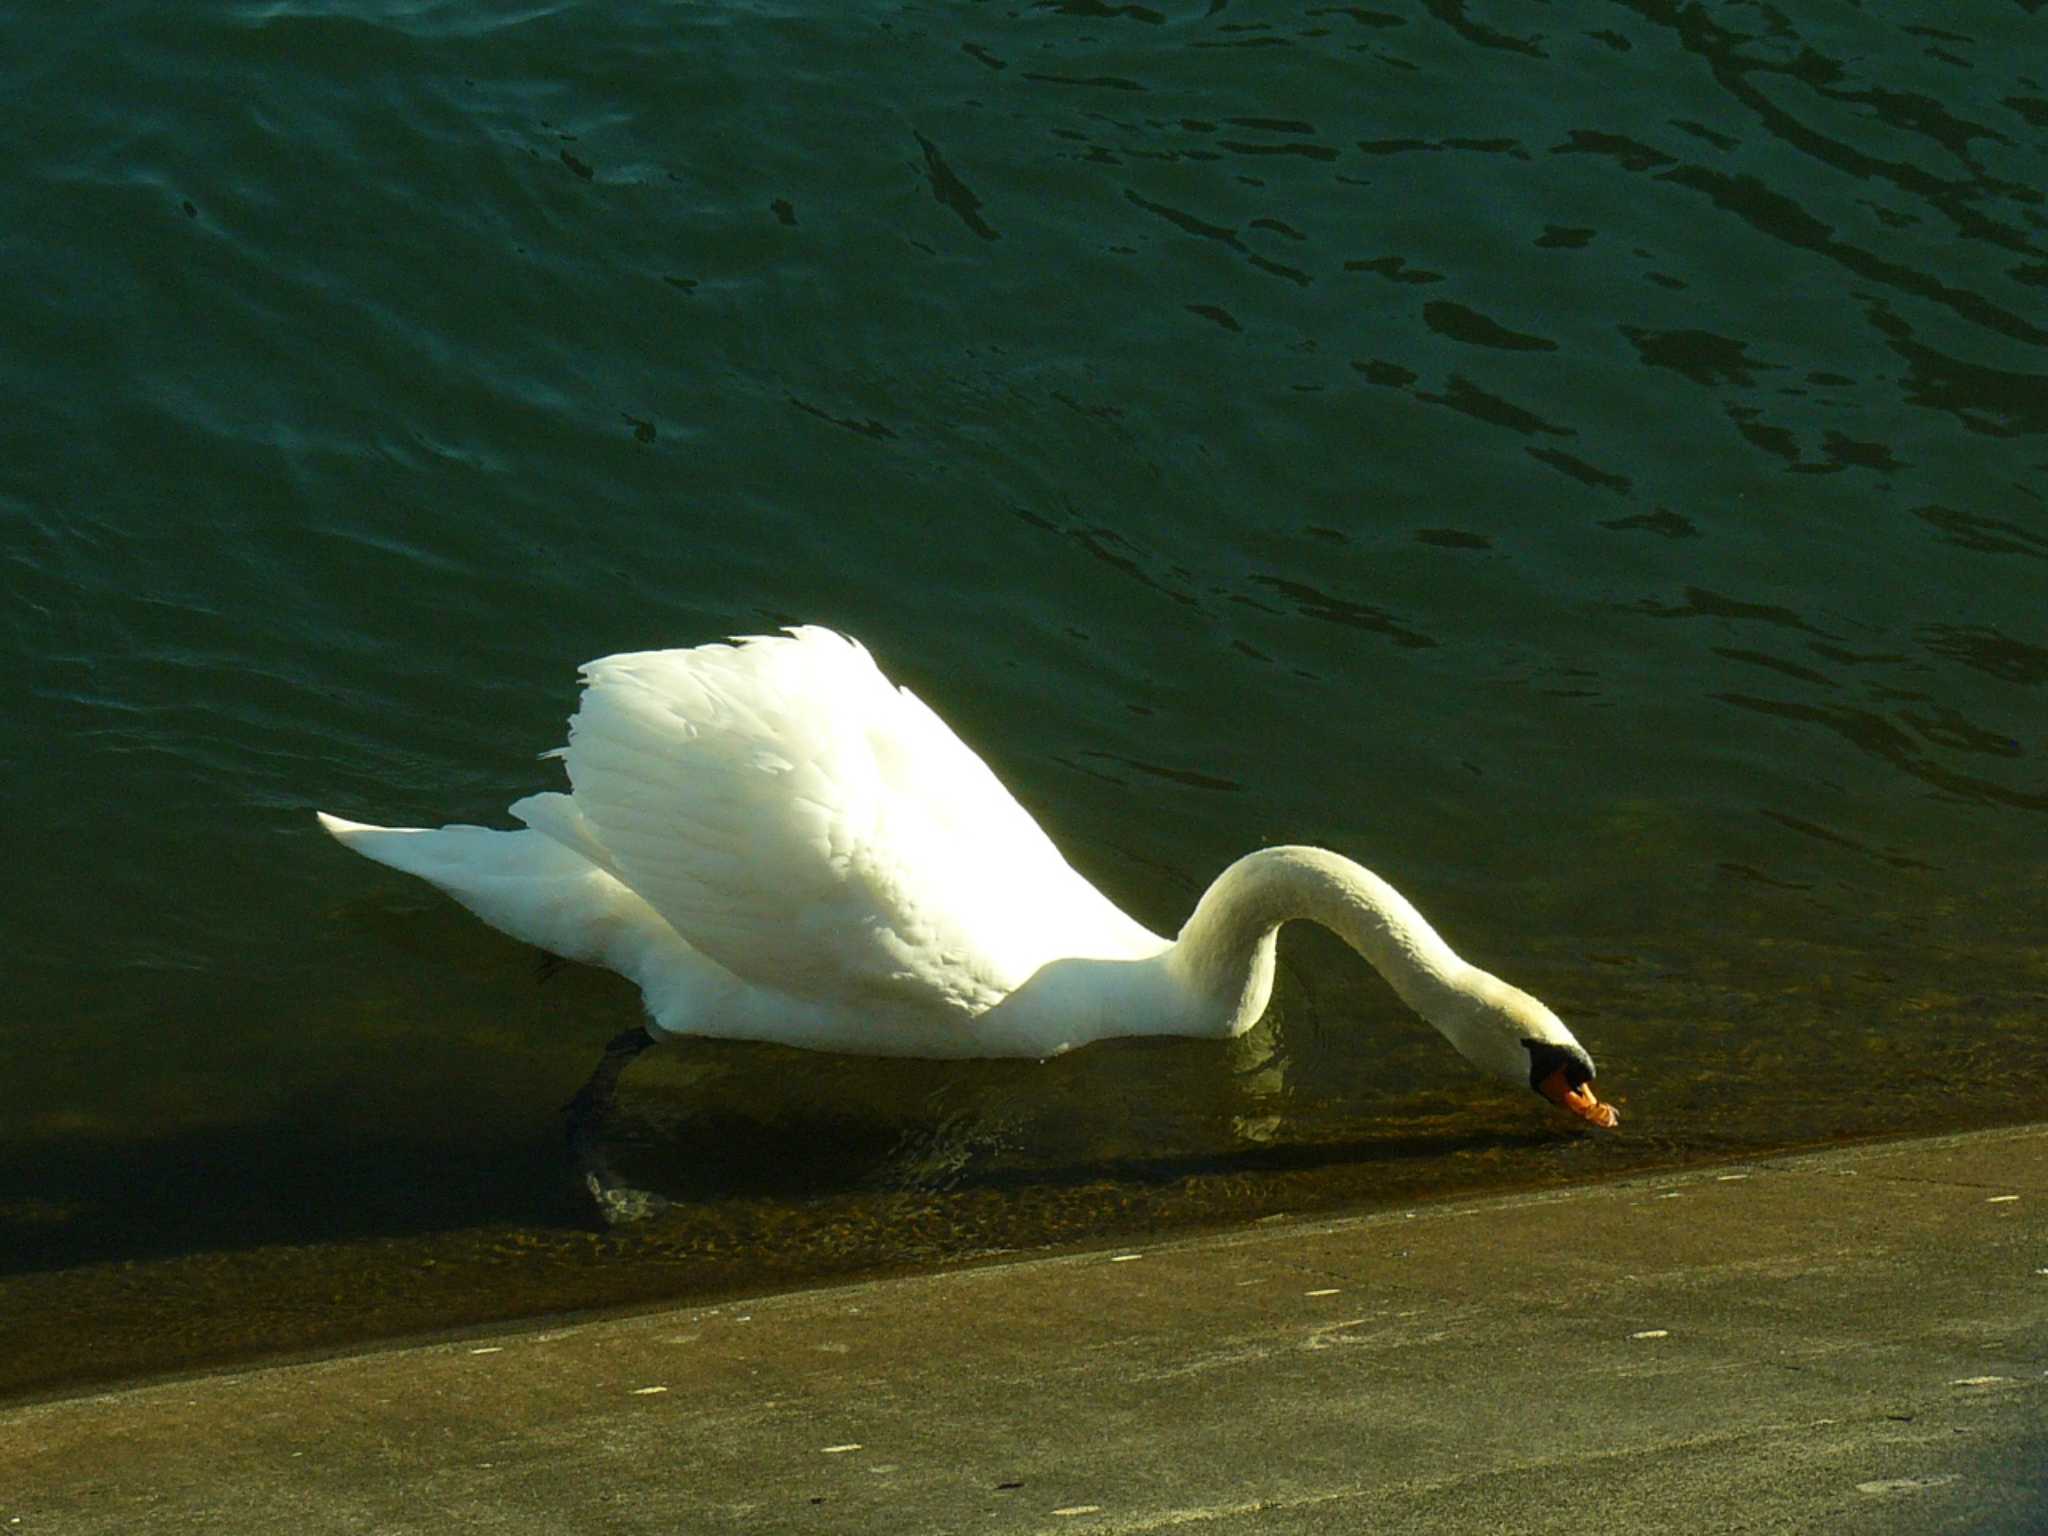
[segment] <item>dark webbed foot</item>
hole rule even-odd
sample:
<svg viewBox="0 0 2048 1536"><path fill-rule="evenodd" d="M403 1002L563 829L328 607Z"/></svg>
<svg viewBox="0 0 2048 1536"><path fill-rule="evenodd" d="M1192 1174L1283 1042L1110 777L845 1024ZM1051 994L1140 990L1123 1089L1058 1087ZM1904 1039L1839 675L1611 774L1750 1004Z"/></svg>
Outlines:
<svg viewBox="0 0 2048 1536"><path fill-rule="evenodd" d="M625 1186L614 1174L600 1144L599 1134L614 1108L618 1078L629 1064L658 1042L643 1026L614 1037L591 1075L563 1109L569 1143L602 1219L609 1227L646 1219L668 1209L670 1202L658 1194Z"/></svg>

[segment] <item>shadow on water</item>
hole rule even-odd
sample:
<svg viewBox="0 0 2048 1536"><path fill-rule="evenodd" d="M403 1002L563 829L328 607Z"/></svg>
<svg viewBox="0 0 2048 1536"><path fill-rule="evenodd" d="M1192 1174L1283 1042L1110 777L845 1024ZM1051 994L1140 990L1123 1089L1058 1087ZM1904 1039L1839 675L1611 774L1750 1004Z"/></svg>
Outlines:
<svg viewBox="0 0 2048 1536"><path fill-rule="evenodd" d="M1621 1060L1643 1060L1625 1031L1692 1026L1694 1046L1618 1079L1621 1134L1584 1132L1525 1095L1481 1085L1424 1030L1383 1029L1368 1000L1324 998L1346 1027L1323 1029L1301 1003L1233 1060L1190 1042L1113 1042L1049 1063L918 1064L818 1058L771 1047L725 1047L657 1064L628 1086L606 1141L621 1175L676 1202L661 1218L615 1232L600 1229L578 1185L550 1098L529 1093L409 1120L398 1100L313 1099L266 1119L136 1136L54 1133L16 1141L0 1170L0 1397L598 1309L695 1303L1091 1243L1144 1241L1286 1214L1366 1210L1744 1158L1795 1145L1952 1128L1960 1101L1978 1126L2040 1118L2048 1069L2027 983L1974 1001L1833 976L1811 955L1792 964L1802 987L1789 1002L1744 1001L1717 979L1613 981L1596 1011Z"/></svg>
<svg viewBox="0 0 2048 1536"><path fill-rule="evenodd" d="M582 1214L560 1142L531 1134L455 1142L387 1133L340 1135L333 1129L275 1120L187 1129L144 1140L68 1140L9 1149L0 1179L0 1274L121 1260L144 1261L231 1247L346 1241L376 1235L406 1235L476 1224L569 1225Z"/></svg>
<svg viewBox="0 0 2048 1536"><path fill-rule="evenodd" d="M435 1134L349 1133L282 1120L182 1130L156 1138L18 1146L8 1152L0 1179L0 1276L111 1262L145 1262L207 1251L414 1237L460 1229L502 1227L571 1232L602 1230L566 1146L553 1127L452 1141ZM688 1228L691 1214L728 1203L818 1207L893 1198L1009 1200L1020 1214L1003 1247L1076 1239L1085 1232L1029 1230L1031 1205L1088 1189L1142 1196L1203 1180L1249 1180L1512 1154L1558 1144L1555 1128L1399 1129L1325 1140L1075 1158L1056 1164L1018 1161L955 1119L908 1120L854 1113L812 1115L801 1126L718 1109L672 1109L621 1114L607 1141L626 1175L674 1202L676 1212L660 1225L672 1235Z"/></svg>
<svg viewBox="0 0 2048 1536"><path fill-rule="evenodd" d="M1610 1165L1592 1140L1511 1114L1384 1120L1320 1140L1021 1159L1004 1140L965 1130L966 1117L824 1113L796 1122L638 1103L621 1116L610 1142L621 1172L676 1202L661 1218L610 1232L597 1223L554 1128L485 1138L336 1134L285 1121L32 1149L8 1159L0 1206L0 1399L90 1383L607 1308L688 1303L1102 1241L1143 1241L1274 1214L1371 1205L1511 1183L1568 1183Z"/></svg>
<svg viewBox="0 0 2048 1536"><path fill-rule="evenodd" d="M827 1057L776 1047L702 1041L635 1066L605 1140L620 1175L675 1202L661 1218L614 1232L600 1228L575 1176L556 1110L588 1065L556 1011L614 1022L623 991L595 975L551 987L517 1031L550 1043L529 1057L482 1051L461 1029L405 1030L403 1054L359 1062L342 1091L309 1088L262 1117L133 1133L51 1124L0 1149L0 1397L598 1309L689 1304L1087 1244L1144 1242L1276 1216L1367 1210L1745 1158L1792 1146L2041 1119L2048 1062L2030 953L1996 937L1973 951L1935 949L1939 973L1907 978L1851 952L1771 935L1674 966L1649 953L1529 951L1526 977L1542 995L1565 997L1615 1074L1606 1083L1625 1120L1614 1136L1583 1131L1526 1093L1482 1082L1352 963L1321 967L1312 933L1295 940L1273 1019L1242 1042L1111 1041L1054 1061L933 1063ZM532 993L522 959L501 950L486 969L504 972L506 1004Z"/></svg>

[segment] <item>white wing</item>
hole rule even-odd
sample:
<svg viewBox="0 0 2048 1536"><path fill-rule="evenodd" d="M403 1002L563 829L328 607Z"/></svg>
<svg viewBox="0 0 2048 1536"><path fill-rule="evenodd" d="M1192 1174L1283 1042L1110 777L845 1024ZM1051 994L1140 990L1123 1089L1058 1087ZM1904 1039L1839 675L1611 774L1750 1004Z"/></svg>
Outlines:
<svg viewBox="0 0 2048 1536"><path fill-rule="evenodd" d="M810 626L728 645L615 655L584 667L586 688L564 749L576 814L528 801L515 809L537 830L570 845L639 895L694 947L750 983L833 1006L935 1005L971 1017L998 1002L1047 960L1067 954L1129 959L1156 953L1165 942L1133 923L1076 874L989 769L918 699L887 681L856 641Z"/></svg>

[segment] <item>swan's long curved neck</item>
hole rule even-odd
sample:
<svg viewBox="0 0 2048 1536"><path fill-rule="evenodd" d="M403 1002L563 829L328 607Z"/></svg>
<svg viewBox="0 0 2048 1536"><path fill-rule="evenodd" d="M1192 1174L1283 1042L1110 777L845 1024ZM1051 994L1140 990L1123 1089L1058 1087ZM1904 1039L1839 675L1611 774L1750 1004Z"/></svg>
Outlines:
<svg viewBox="0 0 2048 1536"><path fill-rule="evenodd" d="M1457 1016L1459 1001L1469 995L1476 973L1445 942L1401 894L1369 870L1325 849L1284 845L1255 852L1225 869L1203 896L1166 958L1182 985L1209 1009L1220 1010L1221 1033L1238 1034L1251 1027L1263 1012L1271 994L1277 928L1288 920L1308 919L1331 929L1373 965L1410 1007L1440 1029Z"/></svg>

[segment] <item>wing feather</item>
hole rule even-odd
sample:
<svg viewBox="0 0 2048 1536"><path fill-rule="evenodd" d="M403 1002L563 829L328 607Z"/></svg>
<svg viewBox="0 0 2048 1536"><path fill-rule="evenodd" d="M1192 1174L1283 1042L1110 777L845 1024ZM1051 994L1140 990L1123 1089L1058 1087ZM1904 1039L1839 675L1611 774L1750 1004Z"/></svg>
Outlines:
<svg viewBox="0 0 2048 1536"><path fill-rule="evenodd" d="M970 1016L992 1006L1048 959L1069 953L1134 956L1162 945L1081 879L985 764L921 701L888 681L856 641L810 627L724 645L610 656L584 667L585 690L562 752L573 790L573 819L543 795L521 803L523 817L615 875L716 963L752 983L827 1003L925 999Z"/></svg>

